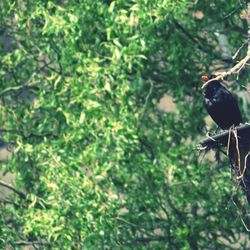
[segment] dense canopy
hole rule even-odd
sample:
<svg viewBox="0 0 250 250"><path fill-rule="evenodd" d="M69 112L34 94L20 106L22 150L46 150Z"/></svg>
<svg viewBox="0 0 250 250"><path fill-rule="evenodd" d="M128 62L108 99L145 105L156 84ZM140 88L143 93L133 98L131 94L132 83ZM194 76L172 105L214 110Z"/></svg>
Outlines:
<svg viewBox="0 0 250 250"><path fill-rule="evenodd" d="M12 153L11 157L1 162L1 173L13 176L11 183L0 182L1 188L9 191L0 197L0 248L10 247L17 248L28 245L41 249L229 249L233 246L246 248L249 235L242 222L247 225L247 219L244 213L247 207L243 196L232 180L228 161L222 156L217 159L205 156L197 151L196 146L209 129L216 128L212 124L206 125L200 76L221 64L231 67L246 54L247 46L243 46L234 61L231 56L246 42L248 27L241 15L246 8L246 1L225 0L163 0L70 1L66 0L35 1L2 0L0 4L0 45L0 105L1 139ZM244 98L249 77L243 69L242 74L231 76L231 88L242 97L240 106L246 122L248 104ZM159 102L165 95L173 97L175 108L173 112L164 112L159 109Z"/></svg>

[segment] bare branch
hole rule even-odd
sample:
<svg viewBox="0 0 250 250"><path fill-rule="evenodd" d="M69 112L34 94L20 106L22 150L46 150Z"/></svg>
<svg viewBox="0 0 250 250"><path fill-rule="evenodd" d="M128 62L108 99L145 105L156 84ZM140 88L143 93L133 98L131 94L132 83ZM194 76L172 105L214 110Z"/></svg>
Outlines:
<svg viewBox="0 0 250 250"><path fill-rule="evenodd" d="M241 18L245 18L247 22L248 26L248 48L247 55L239 62L233 67L229 70L225 72L220 73L219 75L214 78L209 80L203 84L202 89L206 87L209 83L215 80L223 80L224 78L234 74L238 74L247 64L247 63L250 59L250 39L249 41L250 35L250 3L248 3L247 7L247 11L243 17ZM236 53L236 57L239 52L238 50ZM243 43L243 45L239 50L245 45Z"/></svg>
<svg viewBox="0 0 250 250"><path fill-rule="evenodd" d="M34 245L49 245L49 242L43 241L29 241L21 240L23 241L18 241L13 243L13 245L18 246L27 246L32 245L34 248Z"/></svg>
<svg viewBox="0 0 250 250"><path fill-rule="evenodd" d="M222 20L224 20L232 16L233 15L242 8L242 4L240 3L237 8L236 8L230 12L230 13L225 16L224 16Z"/></svg>
<svg viewBox="0 0 250 250"><path fill-rule="evenodd" d="M219 144L224 145L222 146L227 146L228 140L229 135L231 134L230 130L227 130L215 135L211 136L207 139L204 140L200 142L200 146L202 146L198 148L201 150L203 150L211 148L216 145ZM235 128L237 131L237 135L242 137L243 138L250 140L250 125L249 123L245 123L247 124L244 124Z"/></svg>
<svg viewBox="0 0 250 250"><path fill-rule="evenodd" d="M232 58L233 60L237 57L239 53L243 48L245 45L249 43L250 39L248 38L240 47L235 53Z"/></svg>
<svg viewBox="0 0 250 250"><path fill-rule="evenodd" d="M38 87L37 83L32 83L34 84L25 85L21 85L7 88L0 92L0 97L4 95L9 92L23 90L21 89L36 88Z"/></svg>
<svg viewBox="0 0 250 250"><path fill-rule="evenodd" d="M220 73L219 75L209 80L203 84L202 89L206 87L209 83L215 80L219 80L224 79L224 78L234 74L239 73L242 69L243 68L244 68L246 64L250 59L250 50L245 58L244 58L232 68L229 70L225 72Z"/></svg>
<svg viewBox="0 0 250 250"><path fill-rule="evenodd" d="M10 185L2 181L0 181L0 185L5 187L11 190L20 196L21 198L25 199L26 197L26 195L22 192L18 190Z"/></svg>
<svg viewBox="0 0 250 250"><path fill-rule="evenodd" d="M248 3L247 8L247 17L246 20L247 18L248 30L248 40L250 37L250 3ZM248 42L248 54L250 54L250 42Z"/></svg>
<svg viewBox="0 0 250 250"><path fill-rule="evenodd" d="M10 204L15 206L19 206L19 204L18 204L13 201L6 199L0 199L0 203Z"/></svg>
<svg viewBox="0 0 250 250"><path fill-rule="evenodd" d="M148 104L151 96L153 92L154 85L151 79L149 80L150 84L150 88L148 94L147 94L143 109L142 113L139 119L138 120L137 124L137 128L140 128L141 123L145 115Z"/></svg>
<svg viewBox="0 0 250 250"><path fill-rule="evenodd" d="M242 179L243 183L244 182L244 178L243 180L244 175L247 168L247 161L250 154L250 153L249 151L245 157L244 162L244 167L240 176L237 177L238 181L240 179Z"/></svg>

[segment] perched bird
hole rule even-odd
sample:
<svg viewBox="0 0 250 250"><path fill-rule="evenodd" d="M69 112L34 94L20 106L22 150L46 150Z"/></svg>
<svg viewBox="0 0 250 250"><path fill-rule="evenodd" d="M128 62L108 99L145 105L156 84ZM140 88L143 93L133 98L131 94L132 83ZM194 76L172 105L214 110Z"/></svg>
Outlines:
<svg viewBox="0 0 250 250"><path fill-rule="evenodd" d="M232 126L236 126L242 123L242 117L236 100L230 91L218 80L213 80L205 86L204 96L205 98L204 104L209 114L218 126L223 130L228 129ZM207 81L215 77L213 76L210 77L204 76L202 78L203 81Z"/></svg>
<svg viewBox="0 0 250 250"><path fill-rule="evenodd" d="M236 100L232 93L223 85L221 81L217 80L212 80L216 76L203 76L202 80L206 82L209 81L208 83L204 85L204 93L205 101L204 99L205 106L209 114L218 126L222 129L229 129L230 127L239 125L242 121L242 117ZM237 134L231 132L231 135L228 140L230 139L229 143L227 146L228 156L230 160L231 167L233 171L236 181L241 185L242 189L246 196L250 206L250 149L249 138L242 136L237 136Z"/></svg>

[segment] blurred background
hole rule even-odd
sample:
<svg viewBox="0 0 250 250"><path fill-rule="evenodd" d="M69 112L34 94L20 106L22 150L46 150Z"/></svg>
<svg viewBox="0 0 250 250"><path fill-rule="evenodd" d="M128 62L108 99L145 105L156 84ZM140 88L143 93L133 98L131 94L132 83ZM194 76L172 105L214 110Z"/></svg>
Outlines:
<svg viewBox="0 0 250 250"><path fill-rule="evenodd" d="M249 249L249 207L243 194L231 175L229 160L217 150L199 153L197 146L209 131L214 131L216 127L204 108L201 75L229 70L247 55L248 49L247 1L156 0L78 1L59 0L49 1L11 1L3 0L0 4L0 136L0 175L0 249L221 249ZM236 94L245 123L249 120L249 64L239 72L225 79L225 84Z"/></svg>

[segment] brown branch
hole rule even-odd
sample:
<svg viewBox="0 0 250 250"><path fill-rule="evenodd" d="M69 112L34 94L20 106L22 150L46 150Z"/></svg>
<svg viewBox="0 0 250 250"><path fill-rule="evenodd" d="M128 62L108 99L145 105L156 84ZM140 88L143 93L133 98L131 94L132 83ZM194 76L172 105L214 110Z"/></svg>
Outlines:
<svg viewBox="0 0 250 250"><path fill-rule="evenodd" d="M244 167L240 176L237 176L238 181L240 179L242 179L243 183L244 182L243 178L246 170L247 168L247 163L248 157L250 154L250 152L248 152L244 159Z"/></svg>
<svg viewBox="0 0 250 250"><path fill-rule="evenodd" d="M245 18L247 22L248 26L248 48L247 55L239 62L233 67L229 70L221 73L217 76L212 79L209 80L203 84L202 89L206 87L209 83L215 80L223 80L224 78L234 74L238 74L245 66L250 59L250 40L249 42L250 34L250 3L248 3L247 8L247 10L243 18Z"/></svg>
<svg viewBox="0 0 250 250"><path fill-rule="evenodd" d="M224 78L234 74L239 73L246 64L250 59L250 51L249 51L245 58L244 58L232 68L229 70L225 72L220 73L219 75L209 80L203 84L202 89L206 87L209 83L215 80L223 80Z"/></svg>
<svg viewBox="0 0 250 250"><path fill-rule="evenodd" d="M237 57L239 53L243 48L243 47L249 43L250 41L249 37L240 47L235 53L232 57L233 60Z"/></svg>

